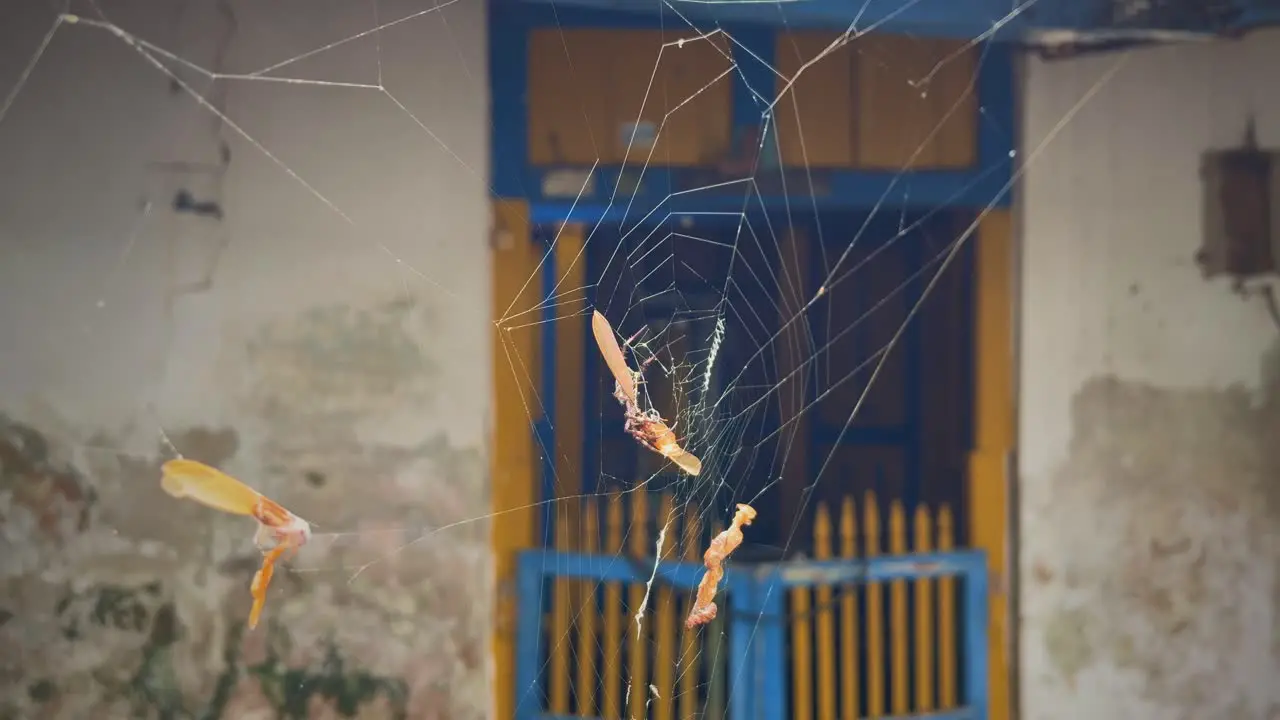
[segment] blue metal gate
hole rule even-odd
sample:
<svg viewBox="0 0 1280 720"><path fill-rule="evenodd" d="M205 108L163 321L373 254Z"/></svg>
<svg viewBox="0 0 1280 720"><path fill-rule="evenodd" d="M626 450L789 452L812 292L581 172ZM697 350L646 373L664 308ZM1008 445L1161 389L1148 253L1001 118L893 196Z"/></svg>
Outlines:
<svg viewBox="0 0 1280 720"><path fill-rule="evenodd" d="M796 561L750 565L729 564L719 603L727 634L728 720L781 720L788 716L787 594L790 589L858 585L953 577L959 584L963 681L959 707L907 716L940 720L985 720L988 716L988 600L988 579L985 555L978 550L891 556L854 560ZM521 720L568 720L565 716L546 713L544 699L547 640L543 614L549 603L548 583L566 579L604 583L665 585L690 594L704 574L702 565L678 562L648 563L615 556L537 550L521 553L518 563L518 613L516 633L516 719ZM627 624L627 632L633 632L634 622Z"/></svg>

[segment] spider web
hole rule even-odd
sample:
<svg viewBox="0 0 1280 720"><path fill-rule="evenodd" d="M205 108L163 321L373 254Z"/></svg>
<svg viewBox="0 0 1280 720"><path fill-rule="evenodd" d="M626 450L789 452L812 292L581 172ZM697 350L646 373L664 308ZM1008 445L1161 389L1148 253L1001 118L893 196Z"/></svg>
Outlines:
<svg viewBox="0 0 1280 720"><path fill-rule="evenodd" d="M85 505L92 530L78 531L64 513L51 529L6 485L6 544L20 560L6 574L22 624L4 629L26 668L7 667L5 710L26 714L49 699L29 689L45 681L59 687L57 717L104 711L238 717L264 707L345 707L316 678L346 677L332 654L340 648L374 689L367 701L418 716L430 709L468 718L487 715L489 634L494 601L487 571L489 526L529 512L544 516L543 542L600 534L609 498L670 498L601 557L622 563L704 549L712 527L726 525L738 502L759 510L740 557L781 559L810 551L799 520L823 490L848 480L839 440L855 427L927 301L952 275L986 210L957 228L886 194L872 211L834 223L821 213L814 169L790 175L777 171L779 117L792 112L803 140L805 120L788 90L810 69L878 28L854 25L802 64L782 90L754 86L763 134L740 175L669 195L654 206L621 191L607 201L615 219L583 229L581 247L570 245L564 224L548 225L540 260L524 284L542 300L493 310L498 332L491 362L515 379L531 432L553 400L540 396L541 359L522 355L512 333L585 330L595 308L616 328L634 366L647 360L641 404L663 416L704 465L699 477L681 475L629 438L604 365L585 334L587 425L581 486L553 473L557 497L493 512L484 455L491 380L485 375L488 266L487 122L466 129L445 117L485 118L484 18L477 0L453 0L428 8L382 1L342 6L106 3L27 13L9 27L24 62L1 67L0 150L10 181L4 192L7 296L44 307L53 324L9 304L3 326L30 331L9 370L5 397L59 446L25 473L64 468L88 490L59 499L60 506ZM315 523L315 537L292 566L279 571L259 637L224 634L227 621L186 621L200 615L241 618L254 555L244 522L157 498L156 463L177 453L218 464ZM730 32L688 19L677 2L662 4L668 41L654 59L644 103L658 102L653 80L662 64L699 43L732 50L727 69L669 109L649 148L632 134L626 149L640 180L660 174L655 146L695 98L725 84L751 81L734 58L749 49ZM626 645L551 633L541 675L566 656L571 666L616 647L649 646L663 586L651 561L638 603L627 599ZM790 524L774 513L802 420L830 412L835 436L812 460ZM163 672L145 653L151 641L128 635L130 617L145 617L152 637L165 611L187 623ZM715 625L675 669L676 694L707 692L703 655L727 652ZM71 627L108 651L46 677L73 645ZM279 692L218 686L221 657ZM158 589L124 609L102 610L101 586ZM569 272L543 293L543 269L574 247ZM910 169L941 123L894 174L892 187L910 196ZM517 690L517 702L550 703L553 692L544 679ZM136 112L158 83L174 99L165 113ZM786 206L765 212L765 177L781 176ZM667 702L656 686L627 683L624 701ZM535 448L551 468L573 467L562 445ZM62 240L51 254L24 239L24 227ZM812 278L800 271L794 232L806 233ZM954 58L949 56L911 83L922 94ZM904 273L882 270L885 260L914 242ZM25 178L64 185L67 193L51 199ZM721 209L726 192L741 200L741 211L696 210L700 202ZM1078 108L1014 169L1019 175ZM88 239L69 217L102 219ZM851 318L828 311L838 300L858 309ZM889 67L896 58L872 54L863 60ZM103 679L113 661L129 671ZM978 106L979 123L997 122ZM602 515L588 520L584 500Z"/></svg>

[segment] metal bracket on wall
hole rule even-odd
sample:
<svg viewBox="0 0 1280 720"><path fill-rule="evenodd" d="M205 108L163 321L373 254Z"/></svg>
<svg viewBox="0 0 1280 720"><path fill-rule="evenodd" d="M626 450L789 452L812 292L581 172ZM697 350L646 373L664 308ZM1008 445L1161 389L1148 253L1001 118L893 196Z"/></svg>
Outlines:
<svg viewBox="0 0 1280 720"><path fill-rule="evenodd" d="M1201 162L1201 176L1203 184L1203 216L1202 245L1194 257L1205 279L1231 278L1233 291L1245 299L1261 298L1274 324L1280 329L1280 306L1273 285L1280 273L1277 261L1280 257L1280 152L1258 148L1254 119L1250 117L1241 146L1235 148L1205 152Z"/></svg>

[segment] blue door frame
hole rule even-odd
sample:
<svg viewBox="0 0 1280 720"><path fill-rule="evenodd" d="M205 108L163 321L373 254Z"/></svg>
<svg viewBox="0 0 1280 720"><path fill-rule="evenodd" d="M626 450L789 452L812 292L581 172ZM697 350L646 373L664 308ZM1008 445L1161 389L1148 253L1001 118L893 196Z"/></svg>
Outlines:
<svg viewBox="0 0 1280 720"><path fill-rule="evenodd" d="M800 561L727 567L724 584L728 635L729 720L783 720L787 712L787 654L785 602L790 588L872 583L933 578L957 578L961 583L963 662L962 707L917 716L931 720L985 720L988 716L988 579L985 553L970 550L941 553L888 556L858 560ZM545 669L543 623L547 582L556 579L592 580L598 583L647 583L661 583L691 594L701 579L704 567L692 563L664 562L653 568L653 561L625 561L614 556L535 550L520 553L517 572L516 683L516 720L567 720L582 717L547 714L542 706L541 671Z"/></svg>

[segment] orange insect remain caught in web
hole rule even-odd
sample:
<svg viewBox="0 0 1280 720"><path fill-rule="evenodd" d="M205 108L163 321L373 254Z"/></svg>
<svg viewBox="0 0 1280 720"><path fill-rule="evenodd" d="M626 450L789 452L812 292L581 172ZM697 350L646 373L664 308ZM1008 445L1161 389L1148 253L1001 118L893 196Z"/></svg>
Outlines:
<svg viewBox="0 0 1280 720"><path fill-rule="evenodd" d="M643 380L643 369L647 362L637 371L631 370L610 324L599 311L593 311L592 326L593 334L606 365L615 379L615 389L614 396L623 407L625 420L624 429L646 447L670 460L690 475L699 475L701 468L700 458L682 448L673 430L655 409L640 410L638 386Z"/></svg>
<svg viewBox="0 0 1280 720"><path fill-rule="evenodd" d="M161 484L165 492L177 498L188 498L207 506L228 513L251 517L259 523L254 542L263 553L263 563L252 580L250 590L253 600L248 625L251 629L257 626L265 602L267 589L273 576L276 563L290 550L296 551L310 539L311 531L309 523L235 478L200 462L179 457L163 464Z"/></svg>
<svg viewBox="0 0 1280 720"><path fill-rule="evenodd" d="M705 571L696 592L695 601L685 622L686 629L692 629L697 626L711 622L717 615L718 610L714 599L720 582L724 575L724 562L743 541L744 537L741 528L750 525L757 515L755 509L746 504L738 504L730 526L713 538L703 556Z"/></svg>

